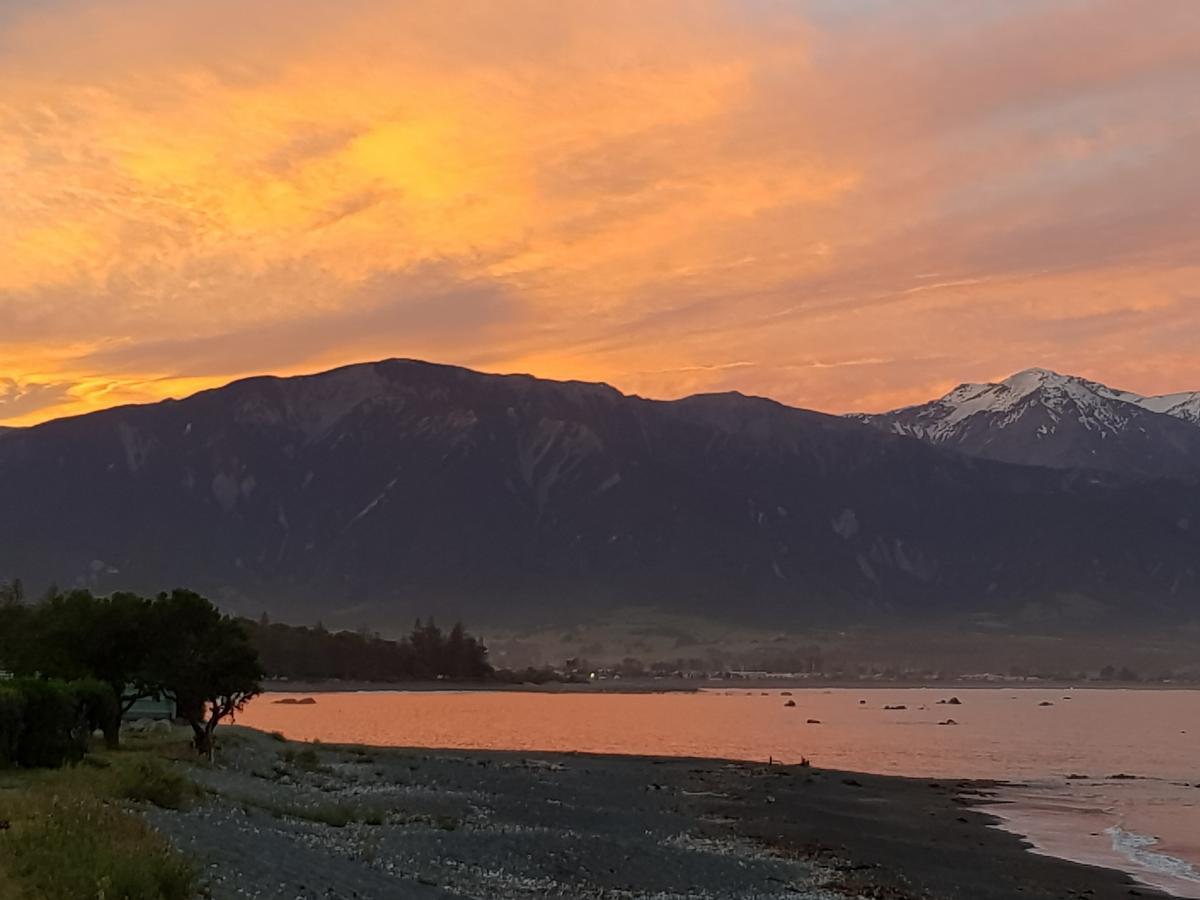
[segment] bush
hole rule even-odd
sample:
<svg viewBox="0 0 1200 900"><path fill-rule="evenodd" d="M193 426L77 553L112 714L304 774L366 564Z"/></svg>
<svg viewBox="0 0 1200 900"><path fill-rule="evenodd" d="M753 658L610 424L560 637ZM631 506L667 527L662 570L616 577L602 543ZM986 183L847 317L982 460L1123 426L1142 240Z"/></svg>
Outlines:
<svg viewBox="0 0 1200 900"><path fill-rule="evenodd" d="M23 693L15 688L0 684L0 768L7 768L16 764L18 756L20 741L24 728L24 711L25 703Z"/></svg>
<svg viewBox="0 0 1200 900"><path fill-rule="evenodd" d="M74 689L64 682L25 679L12 682L12 686L23 696L23 728L17 742L16 762L23 767L45 767L52 768L81 759L86 751L89 731Z"/></svg>
<svg viewBox="0 0 1200 900"><path fill-rule="evenodd" d="M91 678L68 683L53 680L21 679L0 685L0 768L14 766L52 768L80 760L86 752L91 731L114 720L118 702L110 686Z"/></svg>
<svg viewBox="0 0 1200 900"><path fill-rule="evenodd" d="M195 786L183 776L154 758L146 758L122 770L118 778L117 789L118 795L131 800L151 803L161 808L176 810L187 808L196 791Z"/></svg>
<svg viewBox="0 0 1200 900"><path fill-rule="evenodd" d="M295 766L303 770L316 772L323 769L319 755L313 747L306 747L299 750L288 749L281 752L281 756L284 762Z"/></svg>

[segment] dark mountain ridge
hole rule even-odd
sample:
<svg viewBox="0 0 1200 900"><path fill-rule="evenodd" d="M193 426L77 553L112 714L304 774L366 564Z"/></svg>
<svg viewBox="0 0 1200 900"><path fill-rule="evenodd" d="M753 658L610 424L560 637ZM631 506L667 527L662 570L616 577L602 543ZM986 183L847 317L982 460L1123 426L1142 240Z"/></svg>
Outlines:
<svg viewBox="0 0 1200 900"><path fill-rule="evenodd" d="M1191 483L1132 483L1123 478L978 460L849 420L737 394L702 395L669 402L626 396L605 385L492 375L408 360L391 360L295 378L252 378L179 401L119 408L7 432L0 439L0 577L22 576L31 589L52 582L147 591L187 583L246 613L394 628L431 612L491 624L578 619L633 604L718 617L785 624L979 615L1018 619L1076 612L1098 619L1173 621L1196 618L1200 597L1197 489Z"/></svg>

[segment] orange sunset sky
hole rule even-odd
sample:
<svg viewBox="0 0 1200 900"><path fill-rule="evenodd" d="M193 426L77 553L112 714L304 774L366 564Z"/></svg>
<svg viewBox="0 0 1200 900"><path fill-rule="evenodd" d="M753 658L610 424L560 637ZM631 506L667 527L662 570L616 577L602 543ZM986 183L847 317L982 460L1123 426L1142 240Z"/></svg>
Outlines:
<svg viewBox="0 0 1200 900"><path fill-rule="evenodd" d="M0 0L0 423L21 424L122 403L178 396L249 374L298 372L399 355L551 377L600 380L653 397L732 388L826 411L876 410L924 400L962 381L990 380L1040 364L1149 394L1200 388L1200 6L1196 0L709 0L516 0L439 2L216 0Z"/></svg>

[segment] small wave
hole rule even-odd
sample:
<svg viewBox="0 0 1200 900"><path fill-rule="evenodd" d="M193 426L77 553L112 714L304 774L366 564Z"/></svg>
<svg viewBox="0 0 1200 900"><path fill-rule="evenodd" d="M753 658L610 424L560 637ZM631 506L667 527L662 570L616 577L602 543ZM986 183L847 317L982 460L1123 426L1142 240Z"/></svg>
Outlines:
<svg viewBox="0 0 1200 900"><path fill-rule="evenodd" d="M1200 884L1200 871L1187 861L1161 853L1156 853L1151 849L1159 843L1154 837L1123 829L1119 826L1115 825L1105 829L1105 833L1111 837L1113 850L1123 855L1144 869L1183 880Z"/></svg>

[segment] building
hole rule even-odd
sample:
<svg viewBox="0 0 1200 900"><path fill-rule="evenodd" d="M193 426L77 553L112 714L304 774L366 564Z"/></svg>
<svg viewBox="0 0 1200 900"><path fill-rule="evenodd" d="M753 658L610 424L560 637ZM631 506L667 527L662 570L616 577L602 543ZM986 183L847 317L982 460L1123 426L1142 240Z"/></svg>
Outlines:
<svg viewBox="0 0 1200 900"><path fill-rule="evenodd" d="M175 701L165 697L151 697L137 700L125 715L126 721L133 721L141 719L158 719L172 720L177 717L177 711Z"/></svg>

